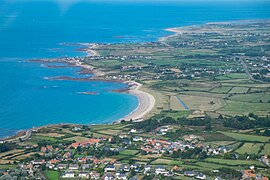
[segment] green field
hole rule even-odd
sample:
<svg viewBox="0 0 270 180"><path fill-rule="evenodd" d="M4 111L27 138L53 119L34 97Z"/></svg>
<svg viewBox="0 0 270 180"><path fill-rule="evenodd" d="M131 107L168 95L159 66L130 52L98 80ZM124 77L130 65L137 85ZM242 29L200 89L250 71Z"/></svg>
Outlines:
<svg viewBox="0 0 270 180"><path fill-rule="evenodd" d="M238 94L234 95L228 99L235 101L243 102L260 103L260 102L267 103L270 101L270 94L260 93L255 93L251 94Z"/></svg>
<svg viewBox="0 0 270 180"><path fill-rule="evenodd" d="M218 87L213 89L212 91L211 89L211 92L216 93L224 93L225 94L229 92L232 88L233 87L227 86L221 86L223 87Z"/></svg>
<svg viewBox="0 0 270 180"><path fill-rule="evenodd" d="M264 154L270 155L270 143L266 143L268 144L265 144L264 148L261 153L261 154L265 155Z"/></svg>
<svg viewBox="0 0 270 180"><path fill-rule="evenodd" d="M39 136L35 135L33 136L29 139L33 142L45 141L43 140L47 141L56 141L58 140L52 137L46 136Z"/></svg>
<svg viewBox="0 0 270 180"><path fill-rule="evenodd" d="M140 151L136 150L127 150L129 149L125 150L121 152L120 151L120 155L125 155L129 156L130 155L134 155L138 153Z"/></svg>
<svg viewBox="0 0 270 180"><path fill-rule="evenodd" d="M204 141L210 142L215 141L213 142L218 141L228 141L230 142L234 140L232 137L230 137L218 132L209 132L207 133L201 132L195 134L201 136L206 140Z"/></svg>
<svg viewBox="0 0 270 180"><path fill-rule="evenodd" d="M233 87L229 92L230 94L234 94L234 93L238 94L242 94L247 92L249 89L250 88L244 87Z"/></svg>
<svg viewBox="0 0 270 180"><path fill-rule="evenodd" d="M237 140L251 142L268 142L270 139L270 137L260 136L254 135L242 134L238 133L226 132L220 132L227 136L231 137Z"/></svg>
<svg viewBox="0 0 270 180"><path fill-rule="evenodd" d="M236 160L224 159L212 158L208 158L204 161L211 162L213 162L214 163L227 165L232 166L237 166L241 165L248 166L254 165L259 166L264 166L263 164L258 161L253 160L247 161L249 160Z"/></svg>
<svg viewBox="0 0 270 180"><path fill-rule="evenodd" d="M4 165L0 164L0 170L3 170L12 169L16 167L16 165L10 165L2 164Z"/></svg>
<svg viewBox="0 0 270 180"><path fill-rule="evenodd" d="M244 145L240 147L240 148L235 151L240 154L246 154L244 153L251 154L258 154L259 150L260 150L260 146L264 145L262 144L264 143L244 143Z"/></svg>
<svg viewBox="0 0 270 180"><path fill-rule="evenodd" d="M182 95L178 95L178 96L185 104L189 109L198 109L202 110L207 111L215 110L224 106L225 104L225 103L222 99L213 97L202 96Z"/></svg>
<svg viewBox="0 0 270 180"><path fill-rule="evenodd" d="M59 180L59 173L56 171L45 171L45 173L46 177L50 180Z"/></svg>
<svg viewBox="0 0 270 180"><path fill-rule="evenodd" d="M161 114L163 114L168 117L173 117L171 118L177 119L183 117L187 117L188 116L190 112L188 111L170 111L172 112L167 111L165 112L161 112Z"/></svg>
<svg viewBox="0 0 270 180"><path fill-rule="evenodd" d="M255 103L241 102L226 100L227 105L226 106L219 109L218 112L222 113L223 114L236 115L247 114L251 112L255 113L256 114L262 114L266 115L269 114L270 104L270 103Z"/></svg>
<svg viewBox="0 0 270 180"><path fill-rule="evenodd" d="M224 167L228 168L231 166L227 165L223 165L214 163L206 162L199 162L195 163L195 164L201 167L203 167L208 168L213 170L216 169L223 168Z"/></svg>
<svg viewBox="0 0 270 180"><path fill-rule="evenodd" d="M176 165L180 166L184 163L183 162L169 159L165 159L159 158L161 159L157 159L150 164L157 165Z"/></svg>
<svg viewBox="0 0 270 180"><path fill-rule="evenodd" d="M246 73L228 73L230 74L216 76L215 79L218 80L223 80L238 79L248 79L248 75L247 77Z"/></svg>

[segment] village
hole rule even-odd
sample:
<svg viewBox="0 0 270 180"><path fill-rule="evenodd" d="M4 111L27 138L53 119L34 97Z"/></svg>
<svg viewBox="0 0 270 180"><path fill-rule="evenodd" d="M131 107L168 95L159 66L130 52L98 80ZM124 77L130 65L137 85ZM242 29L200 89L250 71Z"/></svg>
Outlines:
<svg viewBox="0 0 270 180"><path fill-rule="evenodd" d="M215 146L207 145L203 137L191 134L185 135L179 140L175 141L165 138L152 138L156 136L163 137L174 130L174 126L169 125L159 126L148 134L144 130L140 129L132 128L120 133L113 136L104 136L94 137L93 133L90 134L91 138L84 138L80 141L63 141L60 143L49 140L40 141L35 145L28 145L32 138L38 137L49 129L44 128L34 129L28 139L20 140L24 147L36 154L27 160L22 162L15 163L18 170L20 174L27 174L27 177L31 177L37 179L43 179L52 173L57 175L57 178L66 179L74 178L78 179L103 179L107 180L118 179L158 179L162 178L181 179L216 179L214 180L224 179L224 170L220 164L208 171L204 169L191 168L192 166L181 165L181 159L175 159L177 153L183 153L180 155L184 160L190 151L192 158L194 154L199 155L194 159L200 159L220 157L235 151L234 146ZM261 155L255 164L245 165L246 169L231 172L233 178L241 177L242 179L255 178L259 180L267 180L268 178L260 174L256 174L257 168L265 166L269 166L269 159L267 155ZM56 127L47 134L54 134L61 127L65 132L81 134L81 137L90 128L86 126L65 125ZM0 172L3 174L0 178L14 177L19 175L13 169ZM129 157L141 157L154 158L148 162L141 161L143 160ZM240 154L232 153L235 159L239 158ZM170 157L174 159L171 163L165 165Z"/></svg>

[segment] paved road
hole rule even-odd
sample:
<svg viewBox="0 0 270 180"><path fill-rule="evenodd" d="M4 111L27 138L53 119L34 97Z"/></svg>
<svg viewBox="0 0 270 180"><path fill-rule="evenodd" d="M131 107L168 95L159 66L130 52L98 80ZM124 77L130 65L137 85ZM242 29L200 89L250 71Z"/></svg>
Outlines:
<svg viewBox="0 0 270 180"><path fill-rule="evenodd" d="M240 61L244 69L250 80L255 81L256 81L249 72L247 66L244 61L240 58Z"/></svg>

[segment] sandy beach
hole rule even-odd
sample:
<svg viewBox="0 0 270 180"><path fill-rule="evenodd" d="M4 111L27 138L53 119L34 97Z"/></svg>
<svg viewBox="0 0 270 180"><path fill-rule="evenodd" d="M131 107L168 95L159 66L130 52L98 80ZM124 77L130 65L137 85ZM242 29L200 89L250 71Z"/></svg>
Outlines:
<svg viewBox="0 0 270 180"><path fill-rule="evenodd" d="M101 55L97 52L99 51L93 50L98 47L98 44L96 43L79 43L79 45L86 46L87 48L81 50L86 53L86 56L99 56Z"/></svg>
<svg viewBox="0 0 270 180"><path fill-rule="evenodd" d="M167 36L159 38L159 40L157 41L163 42L167 40L169 38L177 36L183 33L183 30L182 32L180 28L168 28L164 30L167 31L175 33L174 34Z"/></svg>
<svg viewBox="0 0 270 180"><path fill-rule="evenodd" d="M140 88L142 85L142 84L135 82L127 82L131 87L128 93L133 95L137 97L139 101L139 105L138 106L135 110L125 117L120 119L118 122L122 120L128 121L131 119L134 121L142 121L145 115L147 114L154 108L155 104L155 98L151 94L141 91Z"/></svg>
<svg viewBox="0 0 270 180"><path fill-rule="evenodd" d="M126 92L137 97L139 102L138 107L132 112L128 115L114 122L118 123L122 120L128 121L131 119L134 121L142 121L145 116L146 115L154 108L155 104L155 99L152 95L141 90L140 89L142 86L142 84L132 81L128 81L124 82L122 81L118 81L125 83L129 85L129 89ZM78 80L84 80L88 81L92 79L98 79L102 81L106 79L103 79L106 74L106 73L99 70L97 70L92 66L84 63L78 60L70 58L71 59L48 59L33 61L36 62L62 62L67 63L72 66L80 67L82 68L81 72L88 74L88 73L93 74L94 74L94 77L90 78L80 79ZM73 78L67 77L62 77L60 78L67 79L71 79ZM93 94L91 93L85 92L85 94ZM77 78L73 79L74 80Z"/></svg>

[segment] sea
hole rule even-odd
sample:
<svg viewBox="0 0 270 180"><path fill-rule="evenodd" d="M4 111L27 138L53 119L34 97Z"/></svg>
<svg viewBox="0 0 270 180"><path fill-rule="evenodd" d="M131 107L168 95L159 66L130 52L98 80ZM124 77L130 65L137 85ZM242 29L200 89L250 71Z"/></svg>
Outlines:
<svg viewBox="0 0 270 180"><path fill-rule="evenodd" d="M86 55L78 51L79 46L68 46L64 44L91 43L134 43L156 41L161 37L172 34L164 30L166 28L202 24L210 22L217 22L252 19L265 19L270 18L270 1L260 0L241 0L237 1L227 0L147 0L67 0L0 0L0 138L13 135L20 130L50 124L66 123L83 124L92 124L111 123L131 113L138 105L138 99L130 94L113 92L113 90L125 88L128 86L122 83L97 81L91 82L64 80L52 80L51 77L65 76L72 77L82 77L87 76L78 73L80 69L75 67L49 68L43 63L29 62L30 59L84 56ZM79 92L95 92L92 94L83 94Z"/></svg>

